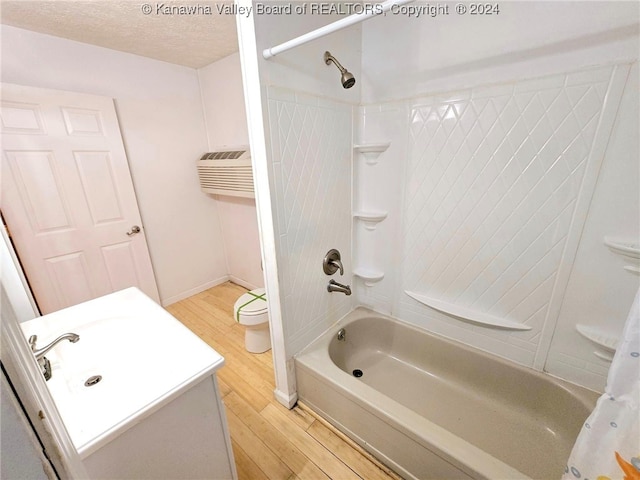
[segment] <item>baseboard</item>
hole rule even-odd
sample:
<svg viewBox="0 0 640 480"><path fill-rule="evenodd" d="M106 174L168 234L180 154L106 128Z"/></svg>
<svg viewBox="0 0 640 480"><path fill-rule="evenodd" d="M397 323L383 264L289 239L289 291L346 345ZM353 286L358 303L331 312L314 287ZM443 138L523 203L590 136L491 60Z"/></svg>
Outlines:
<svg viewBox="0 0 640 480"><path fill-rule="evenodd" d="M276 400L290 410L295 405L298 399L297 391L290 395L277 389L274 389L274 396Z"/></svg>
<svg viewBox="0 0 640 480"><path fill-rule="evenodd" d="M229 280L234 283L243 287L249 290L254 290L260 287L245 281L239 278L232 275L229 275Z"/></svg>
<svg viewBox="0 0 640 480"><path fill-rule="evenodd" d="M172 296L165 299L161 299L161 303L163 307L165 307L184 299L197 294L203 291L221 284L231 280L230 276L226 275L224 276L206 283L183 292L177 295Z"/></svg>

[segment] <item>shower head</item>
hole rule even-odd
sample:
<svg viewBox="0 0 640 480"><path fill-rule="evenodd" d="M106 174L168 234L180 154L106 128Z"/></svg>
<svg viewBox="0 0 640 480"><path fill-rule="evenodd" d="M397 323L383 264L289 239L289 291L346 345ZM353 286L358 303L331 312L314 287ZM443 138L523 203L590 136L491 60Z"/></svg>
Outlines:
<svg viewBox="0 0 640 480"><path fill-rule="evenodd" d="M324 61L328 66L332 61L341 72L341 81L343 88L347 89L352 87L356 81L354 76L348 71L331 55L329 51L324 52Z"/></svg>
<svg viewBox="0 0 640 480"><path fill-rule="evenodd" d="M352 87L356 82L355 77L350 72L346 71L341 75L341 82L343 86L343 88L347 89Z"/></svg>

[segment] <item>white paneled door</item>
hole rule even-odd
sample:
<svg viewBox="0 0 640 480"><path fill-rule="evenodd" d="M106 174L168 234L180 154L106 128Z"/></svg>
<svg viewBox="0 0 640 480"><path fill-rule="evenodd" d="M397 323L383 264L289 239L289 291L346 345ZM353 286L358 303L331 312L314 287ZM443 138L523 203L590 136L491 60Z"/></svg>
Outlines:
<svg viewBox="0 0 640 480"><path fill-rule="evenodd" d="M2 84L1 132L2 138L2 211L25 272L42 313L48 313L131 286L136 286L152 298L159 301L149 253L113 102L111 98L6 84Z"/></svg>

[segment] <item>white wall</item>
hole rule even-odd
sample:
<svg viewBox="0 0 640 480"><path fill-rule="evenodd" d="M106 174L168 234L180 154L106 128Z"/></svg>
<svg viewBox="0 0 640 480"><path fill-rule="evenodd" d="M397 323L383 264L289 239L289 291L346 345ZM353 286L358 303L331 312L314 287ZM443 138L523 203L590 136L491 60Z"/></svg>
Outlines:
<svg viewBox="0 0 640 480"><path fill-rule="evenodd" d="M322 57L327 49L358 78L360 51L360 27L356 26L284 53L267 61L258 56L260 82L267 149L267 164L274 222L279 298L282 313L281 326L276 333L284 346L284 359L289 391L281 393L290 398L296 393L292 359L294 355L352 308L351 297L327 292L328 277L322 272L322 259L332 247L341 250L345 271L343 278L336 274L333 278L342 283L350 284L353 261L351 253L351 183L353 127L353 106L359 102L359 83L349 90L342 89L339 71L332 65L326 66ZM336 16L296 15L294 22L290 15L263 15L254 17L258 52L336 20Z"/></svg>
<svg viewBox="0 0 640 480"><path fill-rule="evenodd" d="M235 53L197 70L199 78L205 116L208 141L210 148L225 146L239 146L248 145L247 119L244 104L244 96L242 86L242 78L239 54Z"/></svg>
<svg viewBox="0 0 640 480"><path fill-rule="evenodd" d="M276 87L268 87L268 94L271 155L270 159L275 197L278 266L280 273L280 287L283 294L283 322L286 334L287 353L292 357L350 310L350 298L340 293L327 293L327 285L330 279L322 270L322 260L329 250L335 248L341 252L345 276L335 274L332 278L341 283L350 283L353 262L351 255L351 182L352 110L350 105Z"/></svg>
<svg viewBox="0 0 640 480"><path fill-rule="evenodd" d="M373 245L356 243L355 250L375 250L375 267L385 271L385 280L374 286L357 288L358 302L491 352L596 389L603 389L608 364L593 355L594 345L576 333L575 323L584 323L615 336L620 331L638 285L638 277L622 270L623 259L610 253L601 243L605 233L638 241L638 114L636 73L628 80L621 109L612 127L628 66L622 65L614 79L610 65L638 61L638 8L628 2L511 2L503 5L499 17L448 16L417 19L391 15L369 21L363 25L362 96L358 136L368 142L392 141L389 151L383 154L375 174L359 166L355 180L356 189L379 191L376 209L389 208L389 217L378 226ZM457 320L406 297L407 289L530 324L530 332L501 332ZM561 201L569 211L552 213L546 206L536 213L527 210L536 203L534 185L548 187L561 177L559 168L550 168L557 158L576 169L565 180ZM517 216L534 219L510 241L503 228ZM509 290L491 291L509 277L522 279ZM544 249L538 244L545 234L529 227L544 227L542 211L549 222ZM609 128L596 127L596 121L609 116ZM598 184L586 223L584 218L597 180ZM529 166L518 176L511 166ZM590 93L582 99L573 95L577 90ZM532 145L541 141L548 146L531 150ZM513 211L523 194L527 200ZM532 264L534 250L542 255ZM576 135L574 120L583 131ZM525 250L513 250L520 241Z"/></svg>
<svg viewBox="0 0 640 480"><path fill-rule="evenodd" d="M616 63L637 56L638 10L636 2L616 1L573 1L569 2L501 2L499 15L457 15L453 10L453 3L449 15L410 17L398 14L375 18L364 23L362 37L362 103L367 104L442 92L450 92L479 85L498 83L536 76L543 76L601 63Z"/></svg>
<svg viewBox="0 0 640 480"><path fill-rule="evenodd" d="M638 244L640 240L640 201L639 122L640 101L638 93L639 77L637 61L631 71L598 181L558 320L545 369L554 374L597 389L603 388L610 363L593 353L608 353L576 332L576 324L592 327L604 335L619 339L640 283L639 274L624 270L624 266L639 265L637 260L615 254L603 244L604 237L611 237Z"/></svg>
<svg viewBox="0 0 640 480"><path fill-rule="evenodd" d="M357 24L278 55L268 60L259 57L261 81L264 86L277 86L353 104L359 104L363 82L360 69L361 59L361 25ZM330 23L339 19L337 15L310 15L266 15L256 16L256 34L259 52ZM351 89L344 89L341 84L339 71L333 64L327 65L323 61L324 51L330 51L339 62L356 77L356 83Z"/></svg>
<svg viewBox="0 0 640 480"><path fill-rule="evenodd" d="M2 82L101 95L114 98L151 255L160 295L164 304L171 303L228 278L223 241L216 204L200 192L195 163L208 146L197 72L191 69L141 57L2 25Z"/></svg>
<svg viewBox="0 0 640 480"><path fill-rule="evenodd" d="M542 369L573 257L583 224L584 204L593 191L592 177L597 176L601 154L608 141L612 122L605 119L617 109L621 91L611 84L612 66L505 85L475 88L449 96L417 98L405 101L403 128L392 129L392 111L375 111L372 105L364 108L365 129L371 131L377 122L377 129L407 152L403 157L384 152L378 165L362 167L365 172L386 167L387 173L357 184L361 189L377 191L378 209L390 208L390 215L372 234L379 252L370 256L385 273L385 281L357 292L359 301L428 329L526 365ZM406 290L473 311L472 320L486 314L527 326L528 331L516 331L464 322L422 304L405 294ZM393 194L400 185L405 197L400 203ZM627 75L622 66L618 83L623 85ZM387 230L387 221L397 224L401 227ZM393 162L395 173L386 165ZM356 242L356 251L364 247Z"/></svg>
<svg viewBox="0 0 640 480"><path fill-rule="evenodd" d="M249 146L239 53L235 53L198 70L201 91L206 123L209 151L227 147ZM232 281L251 289L264 286L255 200L228 196L209 196L212 202L216 201L221 225L226 255L228 273Z"/></svg>

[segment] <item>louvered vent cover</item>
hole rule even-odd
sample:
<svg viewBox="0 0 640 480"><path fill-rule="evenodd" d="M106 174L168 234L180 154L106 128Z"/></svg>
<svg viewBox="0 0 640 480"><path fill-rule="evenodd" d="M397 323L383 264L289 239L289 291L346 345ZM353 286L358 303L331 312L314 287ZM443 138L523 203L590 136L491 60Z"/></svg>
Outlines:
<svg viewBox="0 0 640 480"><path fill-rule="evenodd" d="M205 153L198 162L198 171L201 188L205 193L253 198L254 194L251 160L249 148L241 148Z"/></svg>

